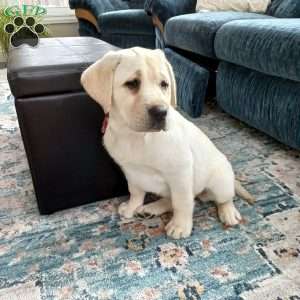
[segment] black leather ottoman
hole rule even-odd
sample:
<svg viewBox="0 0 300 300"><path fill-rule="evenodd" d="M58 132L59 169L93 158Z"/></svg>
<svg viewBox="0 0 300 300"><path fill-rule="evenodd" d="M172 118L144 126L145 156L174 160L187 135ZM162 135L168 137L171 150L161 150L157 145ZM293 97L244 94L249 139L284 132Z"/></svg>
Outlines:
<svg viewBox="0 0 300 300"><path fill-rule="evenodd" d="M128 193L126 180L119 168L110 157L102 145L101 126L104 115L99 105L89 98L83 90L80 83L80 77L83 70L110 50L118 49L97 39L86 37L75 38L57 38L41 39L39 45L35 48L24 46L12 49L9 54L8 67L8 79L15 102L19 123L32 177L39 209L42 214L48 214L63 209L95 201L123 195Z"/></svg>

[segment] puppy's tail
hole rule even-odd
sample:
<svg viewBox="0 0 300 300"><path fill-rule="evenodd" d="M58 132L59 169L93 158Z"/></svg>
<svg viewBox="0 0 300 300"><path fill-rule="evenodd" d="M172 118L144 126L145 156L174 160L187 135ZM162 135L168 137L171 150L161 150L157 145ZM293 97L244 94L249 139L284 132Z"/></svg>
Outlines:
<svg viewBox="0 0 300 300"><path fill-rule="evenodd" d="M236 194L242 198L247 202L252 205L254 204L256 200L255 199L241 184L238 180L235 180L235 190Z"/></svg>

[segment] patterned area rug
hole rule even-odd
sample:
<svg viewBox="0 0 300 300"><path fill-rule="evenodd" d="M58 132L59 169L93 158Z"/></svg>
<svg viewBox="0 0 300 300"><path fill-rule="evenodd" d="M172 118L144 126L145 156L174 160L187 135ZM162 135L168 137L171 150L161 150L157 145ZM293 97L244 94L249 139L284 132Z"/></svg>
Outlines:
<svg viewBox="0 0 300 300"><path fill-rule="evenodd" d="M289 149L261 133L244 125L218 110L214 105L209 105L201 118L193 120L217 145L229 157L241 181L258 199L254 207L237 198L236 203L246 221L234 228L225 229L217 219L214 204L196 204L193 235L189 238L177 241L167 238L164 232L164 226L171 216L166 215L148 220L121 220L117 213L117 206L123 199L113 199L63 211L49 216L40 216L37 209L30 175L19 130L12 97L10 97L4 69L0 73L0 300L16 299L45 300L110 300L169 300L173 299L188 300L206 299L235 300L300 300L300 224L300 153Z"/></svg>

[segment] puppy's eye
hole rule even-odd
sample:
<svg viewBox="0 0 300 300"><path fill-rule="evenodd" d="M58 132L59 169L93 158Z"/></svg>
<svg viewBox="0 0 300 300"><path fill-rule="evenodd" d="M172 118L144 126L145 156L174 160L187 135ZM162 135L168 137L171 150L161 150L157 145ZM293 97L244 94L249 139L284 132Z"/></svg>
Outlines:
<svg viewBox="0 0 300 300"><path fill-rule="evenodd" d="M139 79L135 79L125 82L125 86L131 90L136 90L140 87L140 83L141 83Z"/></svg>
<svg viewBox="0 0 300 300"><path fill-rule="evenodd" d="M160 84L161 88L165 89L168 88L169 84L164 80L163 81L162 80Z"/></svg>

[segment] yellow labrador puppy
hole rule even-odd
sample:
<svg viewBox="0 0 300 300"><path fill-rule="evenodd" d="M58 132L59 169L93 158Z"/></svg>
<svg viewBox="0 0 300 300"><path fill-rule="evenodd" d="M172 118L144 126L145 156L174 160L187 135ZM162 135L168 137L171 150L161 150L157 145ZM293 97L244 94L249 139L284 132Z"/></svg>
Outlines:
<svg viewBox="0 0 300 300"><path fill-rule="evenodd" d="M232 168L226 157L218 150L205 134L185 118L173 108L176 104L176 86L172 68L166 59L162 51L139 48L133 48L114 52L110 52L83 72L81 79L82 85L90 96L101 105L104 110L109 116L108 126L104 136L104 144L111 156L121 167L128 181L130 196L129 201L120 205L119 212L123 217L130 218L137 212L157 215L173 210L173 217L166 227L167 234L175 239L187 237L191 234L193 223L194 198L205 191L217 204L219 217L224 224L233 225L240 223L241 217L233 202L235 191L250 201L252 196L236 182ZM143 205L144 198L146 191L162 196L160 200L147 205Z"/></svg>

